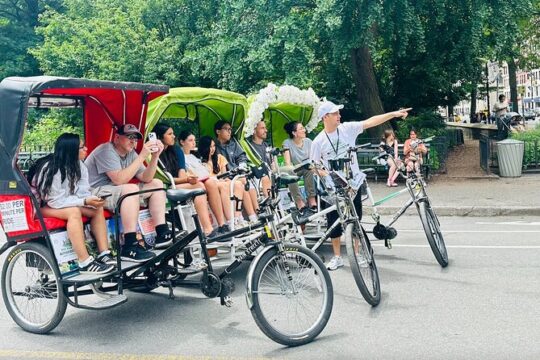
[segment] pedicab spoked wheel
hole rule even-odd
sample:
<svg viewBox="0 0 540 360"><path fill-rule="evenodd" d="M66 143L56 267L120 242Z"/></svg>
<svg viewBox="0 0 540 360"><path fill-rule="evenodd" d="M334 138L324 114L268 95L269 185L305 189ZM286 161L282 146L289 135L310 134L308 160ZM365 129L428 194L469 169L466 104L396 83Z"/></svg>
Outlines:
<svg viewBox="0 0 540 360"><path fill-rule="evenodd" d="M257 263L251 278L251 292L253 306L251 310L252 315L259 328L271 339L281 344L289 346L297 346L311 342L325 327L331 315L333 303L333 288L329 273L318 256L310 250L295 244L285 244L285 255L280 254L277 247L265 253ZM285 261L290 270L290 276L286 273Z"/></svg>
<svg viewBox="0 0 540 360"><path fill-rule="evenodd" d="M428 201L423 201L418 203L418 211L426 236L433 253L440 266L444 268L448 265L448 255L443 236L440 228L440 224L437 217Z"/></svg>
<svg viewBox="0 0 540 360"><path fill-rule="evenodd" d="M65 314L67 302L60 283L57 266L53 266L54 261L49 250L43 245L33 242L29 242L15 246L10 252L2 268L1 281L3 300L10 315L19 326L29 332L41 334L49 332L59 324Z"/></svg>
<svg viewBox="0 0 540 360"><path fill-rule="evenodd" d="M373 254L364 231L356 223L349 223L345 230L345 242L351 270L353 274L356 283L364 299L372 306L376 306L380 303L381 295L378 272Z"/></svg>

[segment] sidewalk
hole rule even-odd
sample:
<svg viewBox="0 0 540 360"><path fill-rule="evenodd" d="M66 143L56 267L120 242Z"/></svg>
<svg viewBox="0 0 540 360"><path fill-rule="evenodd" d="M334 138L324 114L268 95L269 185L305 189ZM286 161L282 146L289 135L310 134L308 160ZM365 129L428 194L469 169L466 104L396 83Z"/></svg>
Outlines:
<svg viewBox="0 0 540 360"><path fill-rule="evenodd" d="M483 217L509 215L520 216L540 216L540 174L528 174L518 178L452 178L444 175L436 176L428 183L427 192L438 216L479 216ZM386 215L394 214L408 199L408 194L404 194L390 200L378 207L380 213ZM402 189L404 185L403 181L399 182L399 188L387 188L383 179L378 182L370 181L369 183L374 196L377 200L397 190ZM415 214L416 210L413 205L408 211ZM370 213L366 204L365 212Z"/></svg>

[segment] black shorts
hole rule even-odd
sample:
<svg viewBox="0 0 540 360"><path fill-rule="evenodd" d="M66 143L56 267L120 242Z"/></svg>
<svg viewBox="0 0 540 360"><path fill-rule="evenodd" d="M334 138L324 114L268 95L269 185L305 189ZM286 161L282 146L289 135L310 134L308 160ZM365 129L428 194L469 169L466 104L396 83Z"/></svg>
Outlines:
<svg viewBox="0 0 540 360"><path fill-rule="evenodd" d="M358 191L353 201L356 211L360 219L362 219L362 210L361 191ZM329 229L336 220L339 219L339 215L336 210L327 214L327 229ZM335 238L340 237L343 233L343 229L340 223L336 228L334 228L330 234L330 238ZM330 206L326 202L322 201L321 204L324 209Z"/></svg>

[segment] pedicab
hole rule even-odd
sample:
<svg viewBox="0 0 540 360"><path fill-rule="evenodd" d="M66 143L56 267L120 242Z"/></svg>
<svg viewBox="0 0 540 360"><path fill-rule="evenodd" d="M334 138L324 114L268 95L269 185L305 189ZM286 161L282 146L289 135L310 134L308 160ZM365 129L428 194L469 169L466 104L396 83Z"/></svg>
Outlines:
<svg viewBox="0 0 540 360"><path fill-rule="evenodd" d="M3 301L12 319L26 331L41 334L50 332L62 321L68 304L78 308L99 310L112 308L127 301L126 289L151 290L159 286L168 288L172 298L174 286L197 286L209 298L220 297L222 305L229 305L229 296L234 284L226 276L257 249L264 248L252 263L248 274L247 299L257 324L270 339L286 345L300 345L312 340L324 329L331 312L333 297L331 281L319 259L308 250L292 245L284 245L275 234L271 211L263 211L273 206L272 201L264 207L258 222L253 228L266 228L265 235L249 243L249 248L220 274L214 272L205 245L209 242L202 231L196 213L192 217L197 229L184 236L178 236L177 225L173 220L174 243L167 248L155 251L156 256L142 263L126 262L117 256L116 271L99 275L80 274L65 232L65 221L44 217L27 181L17 164L17 156L24 133L28 107L74 106L82 108L86 143L90 151L101 143L112 140L115 128L128 122L144 130L148 101L168 92L168 86L42 76L26 78L6 78L0 84L0 163L4 170L0 175L0 223L6 239L0 248L0 254L9 251L2 266L1 283ZM199 239L208 266L199 279L188 280L176 265L175 259L194 239ZM112 218L113 227L109 235L114 248L120 249L119 207L124 199L149 191L165 191L164 188L122 195L119 200ZM205 193L201 190L179 190L166 190L172 210L180 203L190 202L195 197ZM289 301L302 301L309 298L311 313L295 313L276 310L286 308ZM268 281L268 279L288 279L277 283Z"/></svg>
<svg viewBox="0 0 540 360"><path fill-rule="evenodd" d="M289 137L283 126L290 122L299 122L304 125L308 133L314 130L320 122L317 113L320 99L312 89L302 90L294 86L288 85L280 86L270 83L256 94L249 96L248 101L249 106L245 123L239 139L240 143L248 155L251 161L257 165L261 164L261 160L249 143L248 138L252 136L255 128L261 119L265 121L268 132L267 143L273 147L282 148L283 143ZM280 193L282 201L280 205L282 210L294 209L294 204L287 188L281 188ZM305 231L302 240L305 238L318 240L321 236L321 221L314 221L308 225L315 227L315 231ZM307 166L309 162L297 166L293 169L284 168L283 157L278 156L277 171L284 170L290 172ZM290 228L286 235L292 239L298 239L298 229ZM301 178L298 184L302 187L304 183ZM282 152L287 150L283 148Z"/></svg>
<svg viewBox="0 0 540 360"><path fill-rule="evenodd" d="M227 277L243 261L251 259L256 254L250 265L246 283L246 298L248 306L258 326L268 337L281 344L295 346L310 342L324 329L330 315L333 302L333 290L328 272L317 255L305 248L296 244L285 243L277 230L278 222L274 212L278 205L277 188L280 183L292 180L285 177L272 176L272 188L271 195L266 202L260 204L260 224L235 230L226 235L208 240L202 232L197 216L193 211L193 203L187 205L192 214L191 219L186 219L184 206L171 205L177 212L184 229L197 228L180 241L184 244L188 244L198 237L200 241L193 246L198 248L206 265L203 276L203 293L210 297L220 296L223 304L234 287ZM190 125L196 135L215 137L214 125L221 120L230 122L234 134L239 135L244 124L247 105L246 99L243 95L224 90L200 88L173 88L167 94L150 102L146 130L149 134L158 122L165 120L170 127L179 123ZM212 260L208 255L207 248L213 244L222 244L223 237L241 240L230 242L232 262L218 275L213 271ZM240 178L249 178L254 176L250 170L239 168L218 176L231 179L231 183ZM310 308L300 311L282 311L290 301L299 305L303 300L300 295L310 298ZM175 188L172 174L161 171L171 187ZM238 254L234 251L236 246L244 251ZM180 285L186 284L187 280L175 282ZM277 300L277 304L271 305L273 300ZM231 200L233 199L231 185Z"/></svg>

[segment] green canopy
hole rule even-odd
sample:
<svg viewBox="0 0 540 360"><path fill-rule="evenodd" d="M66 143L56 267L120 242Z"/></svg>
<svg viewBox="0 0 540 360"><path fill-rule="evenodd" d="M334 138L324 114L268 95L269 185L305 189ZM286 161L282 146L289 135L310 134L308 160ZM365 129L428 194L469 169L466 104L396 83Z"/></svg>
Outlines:
<svg viewBox="0 0 540 360"><path fill-rule="evenodd" d="M245 117L247 106L247 99L243 95L229 91L209 88L189 87L170 89L169 93L154 100L149 103L146 130L148 133L161 119L177 120L188 120L196 122L199 130L199 136L208 136L215 137L213 128L216 122L223 120L230 122L233 128L233 133L236 135L241 132Z"/></svg>
<svg viewBox="0 0 540 360"><path fill-rule="evenodd" d="M313 111L313 107L309 105L295 104L280 102L270 104L263 114L263 118L266 124L268 131L268 136L267 141L271 146L281 148L284 141L289 137L284 128L284 124L295 121L301 122L304 126L307 125L311 118ZM243 131L240 135L240 142L245 151L252 162L259 164L260 160L253 154L253 150L248 144ZM256 95L251 95L248 99L248 104L251 105L255 99Z"/></svg>
<svg viewBox="0 0 540 360"><path fill-rule="evenodd" d="M240 94L229 91L209 88L191 87L169 89L169 93L150 101L148 107L145 138L147 133L151 132L157 123L161 120L167 119L169 123L176 120L181 121L192 121L196 123L199 131L199 137L208 136L215 138L214 127L215 123L221 120L230 122L233 128L233 134L238 137L241 132L244 123L247 106L247 100L245 96ZM157 176L168 183L168 180L159 168Z"/></svg>

